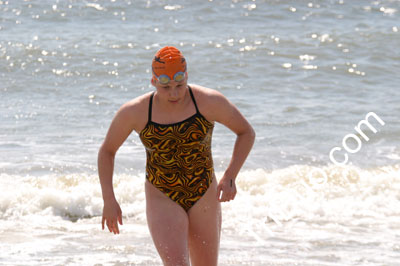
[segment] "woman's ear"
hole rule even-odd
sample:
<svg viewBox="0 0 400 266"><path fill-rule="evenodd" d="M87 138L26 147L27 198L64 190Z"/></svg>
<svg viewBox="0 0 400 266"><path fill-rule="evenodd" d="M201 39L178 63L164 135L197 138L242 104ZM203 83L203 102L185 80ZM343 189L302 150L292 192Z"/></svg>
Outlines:
<svg viewBox="0 0 400 266"><path fill-rule="evenodd" d="M151 78L151 84L155 87L156 87L155 82L156 82L154 76Z"/></svg>

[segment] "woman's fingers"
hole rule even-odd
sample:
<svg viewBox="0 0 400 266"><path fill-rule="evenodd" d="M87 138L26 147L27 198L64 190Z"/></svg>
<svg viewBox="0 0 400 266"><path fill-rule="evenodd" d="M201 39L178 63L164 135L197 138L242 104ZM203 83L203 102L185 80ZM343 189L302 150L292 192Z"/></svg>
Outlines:
<svg viewBox="0 0 400 266"><path fill-rule="evenodd" d="M119 234L119 230L117 220L114 220L113 223L113 233L115 234Z"/></svg>
<svg viewBox="0 0 400 266"><path fill-rule="evenodd" d="M229 201L234 199L236 194L236 188L235 184L232 179L230 179L225 181L225 180L218 185L217 191L218 199L220 202L224 202Z"/></svg>
<svg viewBox="0 0 400 266"><path fill-rule="evenodd" d="M112 221L108 219L106 221L107 228L108 228L111 233L112 231Z"/></svg>
<svg viewBox="0 0 400 266"><path fill-rule="evenodd" d="M109 229L110 233L119 234L119 229L117 219L109 219L103 218L102 223L102 228L104 231L104 220L106 224L108 229ZM120 219L120 223L122 226L122 217L118 217L119 221Z"/></svg>
<svg viewBox="0 0 400 266"><path fill-rule="evenodd" d="M107 227L110 232L116 234L120 234L119 230L118 223L122 225L122 212L120 207L116 201L106 201L103 209L102 224L102 228L104 231L105 225L105 223Z"/></svg>
<svg viewBox="0 0 400 266"><path fill-rule="evenodd" d="M229 191L229 192L227 191L223 191L221 199L221 202L224 202L232 200L235 198L235 194L233 192Z"/></svg>
<svg viewBox="0 0 400 266"><path fill-rule="evenodd" d="M115 219L113 219L111 223L112 231L114 234L119 234L119 230L117 220Z"/></svg>

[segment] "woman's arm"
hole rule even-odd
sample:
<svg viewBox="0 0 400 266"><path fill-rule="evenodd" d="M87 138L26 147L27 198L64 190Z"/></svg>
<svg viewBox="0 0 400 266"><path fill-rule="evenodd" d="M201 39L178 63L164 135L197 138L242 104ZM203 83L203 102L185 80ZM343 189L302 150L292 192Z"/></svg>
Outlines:
<svg viewBox="0 0 400 266"><path fill-rule="evenodd" d="M122 226L122 212L119 205L116 200L113 188L113 178L114 162L116 153L119 148L135 128L135 120L133 116L135 107L128 103L121 107L115 116L111 124L105 139L98 153L98 171L102 192L104 204L102 222L102 230L105 222L110 232L115 234L119 234L118 221Z"/></svg>
<svg viewBox="0 0 400 266"><path fill-rule="evenodd" d="M235 180L249 153L254 143L255 137L255 131L246 119L240 112L235 105L230 102L225 96L215 90L211 95L212 100L210 101L213 106L213 118L218 122L224 125L234 132L237 136L234 147L232 156L229 164L225 172L218 185L218 196L220 201L228 201L233 200L236 194L236 189ZM223 192L221 198L220 195L221 191Z"/></svg>

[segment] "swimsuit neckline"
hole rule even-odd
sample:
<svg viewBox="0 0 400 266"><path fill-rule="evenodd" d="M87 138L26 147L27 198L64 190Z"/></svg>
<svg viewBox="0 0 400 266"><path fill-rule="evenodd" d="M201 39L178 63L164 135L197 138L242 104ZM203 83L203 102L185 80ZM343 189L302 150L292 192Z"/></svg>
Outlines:
<svg viewBox="0 0 400 266"><path fill-rule="evenodd" d="M185 119L181 121L172 123L164 124L155 122L151 120L150 121L149 120L147 124L153 124L161 126L172 126L180 124L185 122L189 120L198 115L199 115L204 118L201 114L196 112L196 113Z"/></svg>
<svg viewBox="0 0 400 266"><path fill-rule="evenodd" d="M213 123L207 120L200 112L193 94L191 87L188 85L189 92L196 109L196 113L189 117L181 121L173 123L169 123L165 124L159 123L152 121L152 107L153 97L155 92L154 91L150 97L149 106L148 116L148 120L145 126L140 132L139 134L140 134L147 128L149 124L152 124L158 126L162 126L166 127L171 126L175 126L181 124L190 120L197 116L200 118L204 119L205 121L211 125L213 125Z"/></svg>

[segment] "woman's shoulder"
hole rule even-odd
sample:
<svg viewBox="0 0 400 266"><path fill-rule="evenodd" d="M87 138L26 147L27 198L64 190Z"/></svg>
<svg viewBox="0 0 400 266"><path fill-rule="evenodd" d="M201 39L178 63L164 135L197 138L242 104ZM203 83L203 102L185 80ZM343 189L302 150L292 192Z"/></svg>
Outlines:
<svg viewBox="0 0 400 266"><path fill-rule="evenodd" d="M197 85L193 85L189 85L192 89L194 97L198 106L200 112L207 120L212 121L217 121L218 113L225 110L225 107L230 104L229 100L220 92L214 89L209 88Z"/></svg>
<svg viewBox="0 0 400 266"><path fill-rule="evenodd" d="M148 116L148 111L150 98L153 92L148 92L133 99L127 102L121 106L116 115L120 117L125 121L129 121L132 123L132 127L139 132L141 127L142 129L147 122Z"/></svg>
<svg viewBox="0 0 400 266"><path fill-rule="evenodd" d="M120 110L129 110L130 114L132 112L140 112L148 108L150 98L153 92L148 92L146 93L141 95L127 102L121 106Z"/></svg>
<svg viewBox="0 0 400 266"><path fill-rule="evenodd" d="M227 98L220 92L214 89L209 88L202 86L194 84L190 84L189 86L191 87L195 98L197 102L201 105L206 106L206 108L212 107L219 104L222 104L227 101Z"/></svg>
<svg viewBox="0 0 400 266"><path fill-rule="evenodd" d="M191 87L195 98L199 100L201 102L208 103L212 103L221 99L225 98L225 96L220 92L214 89L209 88L202 86L194 84L190 84L189 86Z"/></svg>

